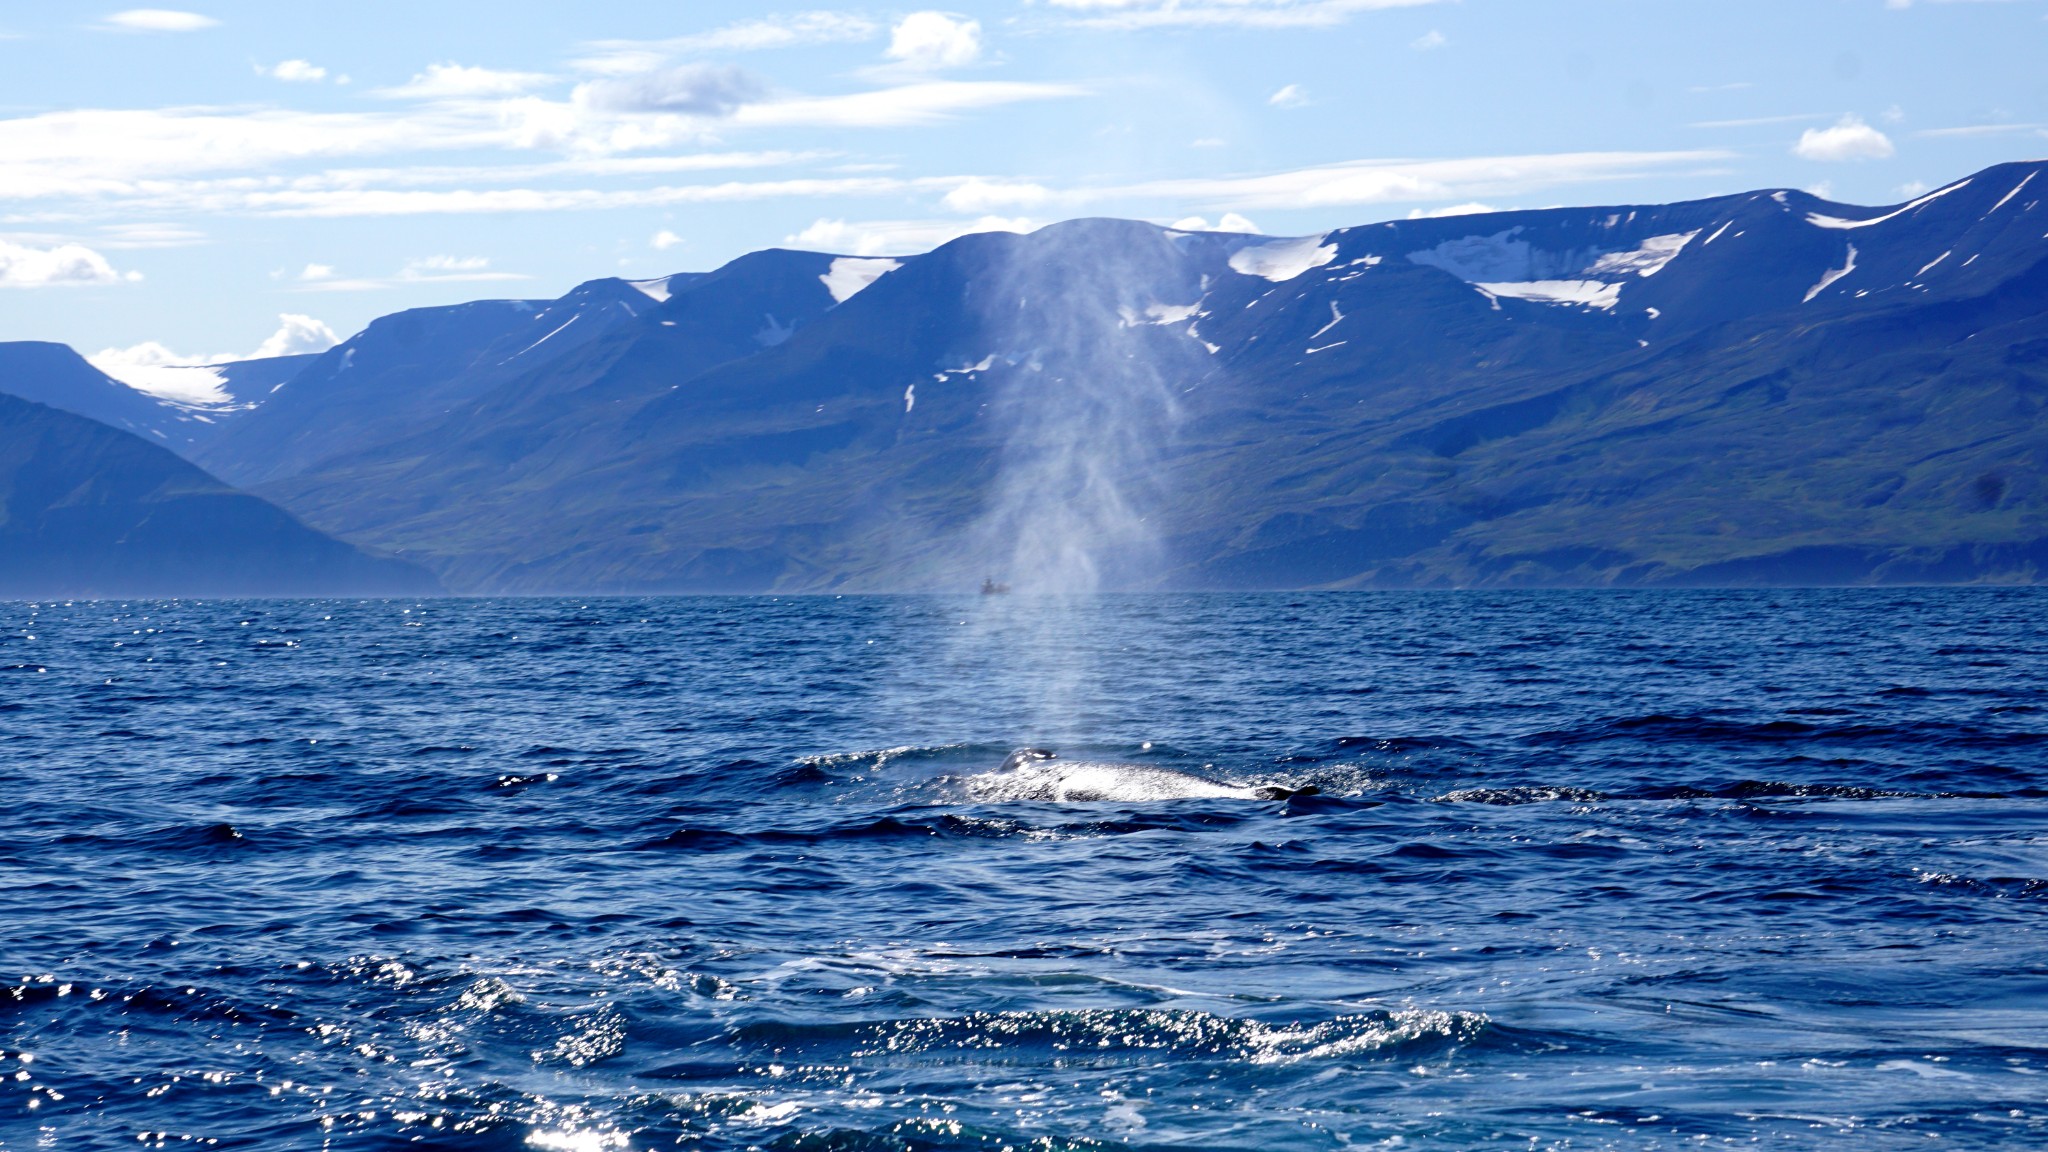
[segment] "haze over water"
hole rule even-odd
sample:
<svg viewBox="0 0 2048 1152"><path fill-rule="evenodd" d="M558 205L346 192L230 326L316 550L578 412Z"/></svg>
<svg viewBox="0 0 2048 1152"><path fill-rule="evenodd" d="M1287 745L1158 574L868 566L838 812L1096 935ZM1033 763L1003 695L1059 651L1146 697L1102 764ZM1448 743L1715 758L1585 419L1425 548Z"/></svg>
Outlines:
<svg viewBox="0 0 2048 1152"><path fill-rule="evenodd" d="M0 1148L608 1149L1537 1148L2018 1148L2048 1143L2048 952L2041 937L2048 886L2048 596L2035 589L1846 591L157 603L0 605L0 1018ZM1230 783L1320 787L1295 801L1147 798L1072 804L994 799L987 777L1020 744Z"/></svg>

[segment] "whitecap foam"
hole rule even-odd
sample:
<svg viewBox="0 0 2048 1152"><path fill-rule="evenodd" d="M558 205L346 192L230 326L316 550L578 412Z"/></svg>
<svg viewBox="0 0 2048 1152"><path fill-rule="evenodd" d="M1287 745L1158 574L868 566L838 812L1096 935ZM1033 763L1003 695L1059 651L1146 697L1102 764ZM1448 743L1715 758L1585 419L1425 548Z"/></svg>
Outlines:
<svg viewBox="0 0 2048 1152"><path fill-rule="evenodd" d="M1221 782L1173 770L1139 765L1052 759L1028 763L1016 768L969 777L964 783L971 799L986 802L1048 801L1058 803L1113 802L1143 802L1184 799L1228 799L1251 800L1261 798L1255 786Z"/></svg>

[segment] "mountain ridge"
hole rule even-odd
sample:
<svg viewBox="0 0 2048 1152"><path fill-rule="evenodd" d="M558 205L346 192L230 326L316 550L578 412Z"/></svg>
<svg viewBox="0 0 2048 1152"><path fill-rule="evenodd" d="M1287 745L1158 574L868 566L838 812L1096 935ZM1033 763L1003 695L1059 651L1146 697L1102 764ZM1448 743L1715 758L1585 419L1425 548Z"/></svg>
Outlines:
<svg viewBox="0 0 2048 1152"><path fill-rule="evenodd" d="M1130 517L1075 527L1107 587L1253 587L2038 580L2048 557L2040 403L2048 391L2048 217L2037 162L1991 167L1899 205L1860 209L1780 188L1662 205L1545 209L1360 225L1302 238L1189 232L1134 221L1070 220L1028 235L974 234L918 256L879 259L765 249L713 271L640 282L593 280L555 302L485 302L387 316L318 359L197 451L200 461L340 537L423 558L454 588L471 591L802 591L948 588L1026 564L1015 543L1102 496L1061 489L1084 472L1118 492ZM1028 509L1027 473L1048 507Z"/></svg>

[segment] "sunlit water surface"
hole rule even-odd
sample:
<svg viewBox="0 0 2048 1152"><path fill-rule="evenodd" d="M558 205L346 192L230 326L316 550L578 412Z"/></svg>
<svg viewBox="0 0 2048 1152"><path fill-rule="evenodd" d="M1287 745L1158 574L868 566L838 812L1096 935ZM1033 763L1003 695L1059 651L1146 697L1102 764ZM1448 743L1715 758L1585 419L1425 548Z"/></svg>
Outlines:
<svg viewBox="0 0 2048 1152"><path fill-rule="evenodd" d="M0 604L0 1145L6 1148L941 1149L2048 1148L2048 594L2029 590L1840 592L732 599ZM1119 797L1066 803L992 772L1018 744L1047 745ZM1321 788L1287 801L1182 794L1199 786Z"/></svg>

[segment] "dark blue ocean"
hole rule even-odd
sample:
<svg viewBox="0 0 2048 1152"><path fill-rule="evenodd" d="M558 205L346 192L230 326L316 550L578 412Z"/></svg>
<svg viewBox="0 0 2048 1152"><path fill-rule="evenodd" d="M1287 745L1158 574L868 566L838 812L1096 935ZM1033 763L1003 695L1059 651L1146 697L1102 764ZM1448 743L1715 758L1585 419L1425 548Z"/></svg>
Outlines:
<svg viewBox="0 0 2048 1152"><path fill-rule="evenodd" d="M1361 594L1225 596L163 602L0 604L0 1148L721 1150L825 1150L2048 1148L2048 590ZM1027 744L1059 758L1001 770Z"/></svg>

